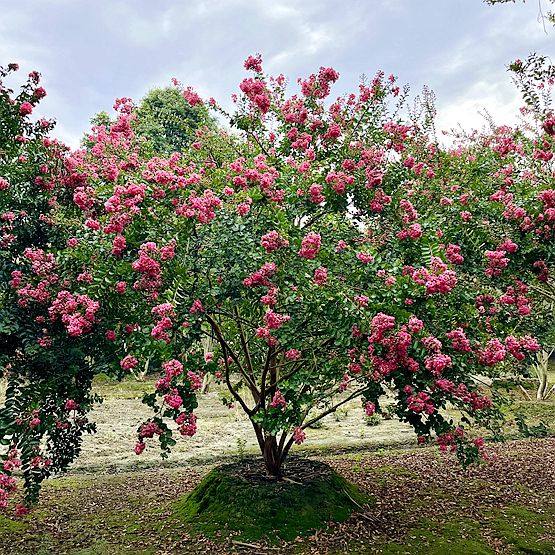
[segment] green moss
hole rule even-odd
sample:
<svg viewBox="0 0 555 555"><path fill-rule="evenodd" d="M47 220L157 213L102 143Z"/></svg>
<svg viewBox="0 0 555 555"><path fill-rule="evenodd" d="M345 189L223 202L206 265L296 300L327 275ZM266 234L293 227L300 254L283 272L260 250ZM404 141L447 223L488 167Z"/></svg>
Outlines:
<svg viewBox="0 0 555 555"><path fill-rule="evenodd" d="M91 478L86 478L70 476L65 476L63 477L50 479L43 484L44 491L49 491L53 490L57 492L68 490L67 491L72 493L77 490L87 489L96 481L97 485L99 480L95 480ZM104 482L103 478L101 481Z"/></svg>
<svg viewBox="0 0 555 555"><path fill-rule="evenodd" d="M404 480L418 479L417 473L400 465L393 465L389 464L380 466L360 465L352 468L353 470L371 475L375 483L381 487L385 486L389 482L394 481L397 479L406 479Z"/></svg>
<svg viewBox="0 0 555 555"><path fill-rule="evenodd" d="M147 550L138 550L135 548L123 548L105 541L99 541L84 549L75 550L70 552L73 555L148 555L156 553L155 547Z"/></svg>
<svg viewBox="0 0 555 555"><path fill-rule="evenodd" d="M2 515L0 515L0 535L11 534L16 532L20 533L26 530L28 526L25 522L18 520L13 520Z"/></svg>
<svg viewBox="0 0 555 555"><path fill-rule="evenodd" d="M531 554L542 554L555 553L555 506L543 508L541 514L524 507L512 506L492 513L493 518L488 523L495 535L506 543L512 546L519 552Z"/></svg>
<svg viewBox="0 0 555 555"><path fill-rule="evenodd" d="M555 531L553 527L555 516L555 506L544 508L541 514L521 506L512 506L484 513L484 517L474 521L462 518L453 518L444 523L438 523L425 519L417 529L411 530L401 542L391 542L380 546L380 552L389 555L400 554L463 555L472 554L479 555L496 553L488 543L487 538L495 537L503 542L511 552L534 554L538 555L555 553Z"/></svg>
<svg viewBox="0 0 555 555"><path fill-rule="evenodd" d="M531 402L515 402L511 408L511 412L523 414L526 417L533 419L541 419L545 420L546 424L555 421L555 403L551 401L545 401L541 402L539 401Z"/></svg>
<svg viewBox="0 0 555 555"><path fill-rule="evenodd" d="M429 555L492 555L496 553L481 539L479 525L469 520L463 519L450 521L441 526L426 520L418 529L411 531L402 543L394 542L382 546L381 552L388 555L412 553L416 554L425 553Z"/></svg>
<svg viewBox="0 0 555 555"><path fill-rule="evenodd" d="M310 461L297 462L314 471L312 476L306 475L300 478L294 473L287 474L292 478L279 481L265 478L259 468L255 477L244 474L244 470L251 462L222 466L211 471L194 490L175 504L175 518L190 524L193 531L213 537L232 535L243 541L254 541L264 537L271 541L279 539L290 541L298 536L323 527L330 521L344 521L356 510L370 502L369 498L326 465Z"/></svg>

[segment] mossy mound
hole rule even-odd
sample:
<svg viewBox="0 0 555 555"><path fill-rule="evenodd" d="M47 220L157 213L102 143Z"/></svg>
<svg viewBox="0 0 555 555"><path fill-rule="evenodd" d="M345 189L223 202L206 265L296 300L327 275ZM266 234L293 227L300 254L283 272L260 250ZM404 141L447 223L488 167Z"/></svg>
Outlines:
<svg viewBox="0 0 555 555"><path fill-rule="evenodd" d="M218 467L210 472L195 489L175 504L175 518L190 525L193 531L204 534L212 538L233 535L237 540L254 541L264 538L271 542L281 539L287 541L321 528L331 521L338 522L346 520L353 512L359 510L373 500L326 465L315 461L292 458L284 467L284 478L279 481L266 475L262 461L250 460Z"/></svg>

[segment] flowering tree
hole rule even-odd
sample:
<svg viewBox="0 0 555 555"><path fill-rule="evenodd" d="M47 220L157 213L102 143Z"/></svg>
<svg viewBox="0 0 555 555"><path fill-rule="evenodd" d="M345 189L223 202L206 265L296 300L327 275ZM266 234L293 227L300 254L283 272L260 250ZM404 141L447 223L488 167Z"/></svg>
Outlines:
<svg viewBox="0 0 555 555"><path fill-rule="evenodd" d="M500 414L474 377L492 374L509 356L515 363L540 346L530 334L515 331L533 308L528 289L538 278L546 280L553 261L553 174L548 161L537 162L535 140L548 152L554 147L548 132L532 140L504 130L451 151L443 151L426 135L430 113L404 122L400 114L408 92L381 73L361 83L357 92L329 102L330 88L340 75L329 67L299 82L300 93L288 96L285 78L264 75L260 57L248 57L244 67L253 74L241 82L234 114L227 114L213 99L205 103L229 120L232 132L200 129L189 150L166 157L146 157L132 128L136 110L128 98L116 101L117 120L108 126L95 126L87 138L88 148L67 156L57 182L73 198L73 205L59 203L56 209L57 226L67 238L67 247L56 252L56 269L21 272L11 284L16 295L45 281L48 297L29 300L28 307L75 340L93 333L97 350L89 356L95 365L118 377L147 368L161 372L154 391L143 399L155 412L138 430L137 454L144 450L148 438L158 437L164 456L174 443L173 431L188 437L196 432L197 391L206 372L225 384L230 394L226 402L239 404L251 422L269 474L278 477L291 446L304 442L308 427L356 397L368 415L378 411L385 388L394 391L396 415L413 426L423 443L433 434L442 449L455 451L465 465L481 454L484 440L467 435L467 427L474 421L489 426ZM193 107L203 100L189 87L180 92ZM447 405L459 408L461 421L445 415ZM205 354L205 337L215 347ZM73 278L71 290L60 286ZM49 415L48 404L36 409ZM514 159L513 174L505 167Z"/></svg>
<svg viewBox="0 0 555 555"><path fill-rule="evenodd" d="M91 365L94 343L79 343L79 331L90 331L99 304L85 295L71 296L68 270L61 277L59 253L66 249L66 238L55 222L55 214L61 205L73 206L72 193L58 180L67 148L49 137L54 122L44 119L32 122L30 118L37 104L46 94L37 72L32 72L17 94L4 85L4 79L19 68L11 63L6 69L0 68L0 369L7 382L6 402L0 409L0 442L6 447L0 480L0 507L6 507L8 494L16 487L12 472L19 469L24 475L29 502L36 498L40 482L51 473L65 469L78 453L82 434L95 429L85 416L94 401L90 394L93 371ZM66 303L71 297L75 307L72 312Z"/></svg>

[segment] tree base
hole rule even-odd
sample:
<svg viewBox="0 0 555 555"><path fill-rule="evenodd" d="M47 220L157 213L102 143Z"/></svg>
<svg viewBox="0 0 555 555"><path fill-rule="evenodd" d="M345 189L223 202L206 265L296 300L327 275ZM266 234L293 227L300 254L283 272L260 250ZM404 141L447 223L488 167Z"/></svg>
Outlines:
<svg viewBox="0 0 555 555"><path fill-rule="evenodd" d="M194 490L175 504L175 515L180 521L188 523L194 531L213 538L231 536L242 541L254 541L264 538L270 541L278 539L290 541L299 536L324 527L327 522L333 521L338 522L346 520L350 515L373 500L325 464L305 459L291 458L283 467L284 477L280 480L267 476L262 460L253 459L218 467L211 471Z"/></svg>

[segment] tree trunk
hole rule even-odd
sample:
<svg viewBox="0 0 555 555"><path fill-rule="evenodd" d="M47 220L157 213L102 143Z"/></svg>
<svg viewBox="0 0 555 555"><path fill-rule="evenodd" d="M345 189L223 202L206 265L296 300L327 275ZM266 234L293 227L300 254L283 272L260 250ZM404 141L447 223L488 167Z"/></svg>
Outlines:
<svg viewBox="0 0 555 555"><path fill-rule="evenodd" d="M547 372L543 373L543 371L539 376L539 383L536 398L540 401L545 399L545 397L547 390L548 383L547 380Z"/></svg>
<svg viewBox="0 0 555 555"><path fill-rule="evenodd" d="M536 395L537 401L546 400L550 393L549 388L548 376L550 356L553 354L553 350L549 351L543 350L536 354L536 362L533 366L538 379L538 386Z"/></svg>
<svg viewBox="0 0 555 555"><path fill-rule="evenodd" d="M268 474L279 479L282 477L282 461L279 447L275 436L269 435L264 438L264 443L262 453Z"/></svg>
<svg viewBox="0 0 555 555"><path fill-rule="evenodd" d="M202 393L200 394L207 394L209 391L210 384L212 380L211 379L211 374L207 372L204 376L200 392Z"/></svg>

